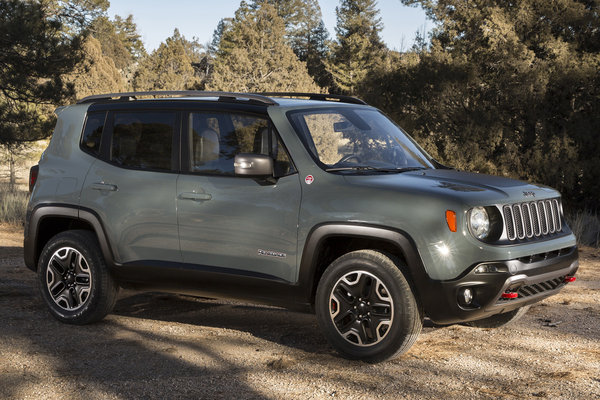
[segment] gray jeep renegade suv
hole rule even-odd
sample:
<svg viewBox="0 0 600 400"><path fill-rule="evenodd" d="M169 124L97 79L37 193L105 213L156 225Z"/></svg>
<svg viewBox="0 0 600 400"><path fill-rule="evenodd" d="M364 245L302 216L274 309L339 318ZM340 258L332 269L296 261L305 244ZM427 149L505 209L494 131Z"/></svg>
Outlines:
<svg viewBox="0 0 600 400"><path fill-rule="evenodd" d="M457 171L440 165L385 115L356 98L317 94L282 93L252 94L189 91L128 93L93 96L57 110L58 120L50 144L31 174L32 195L28 206L24 248L27 267L38 272L41 294L53 316L66 323L83 324L102 319L113 307L119 286L247 300L292 308L313 309L325 335L342 356L377 362L405 352L416 340L425 317L438 324L463 323L478 327L499 327L523 315L529 305L555 293L572 280L579 265L575 237L564 222L560 194L551 188L504 178Z"/></svg>

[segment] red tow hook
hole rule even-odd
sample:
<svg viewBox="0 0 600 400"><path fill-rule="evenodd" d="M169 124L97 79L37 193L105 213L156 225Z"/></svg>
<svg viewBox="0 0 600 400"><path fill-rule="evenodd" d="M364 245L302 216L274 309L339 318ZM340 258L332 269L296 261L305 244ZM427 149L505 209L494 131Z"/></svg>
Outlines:
<svg viewBox="0 0 600 400"><path fill-rule="evenodd" d="M507 299L513 299L518 298L518 293L516 292L506 292L502 293L501 297Z"/></svg>
<svg viewBox="0 0 600 400"><path fill-rule="evenodd" d="M576 281L576 277L574 276L567 276L564 278L564 282L567 283L573 282Z"/></svg>

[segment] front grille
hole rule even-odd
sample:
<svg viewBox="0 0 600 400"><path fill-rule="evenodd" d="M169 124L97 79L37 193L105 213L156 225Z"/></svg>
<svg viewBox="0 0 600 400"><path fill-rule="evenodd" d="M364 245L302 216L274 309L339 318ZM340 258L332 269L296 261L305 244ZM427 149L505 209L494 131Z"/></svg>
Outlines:
<svg viewBox="0 0 600 400"><path fill-rule="evenodd" d="M511 204L504 205L502 208L506 233L508 240L513 241L539 238L562 231L562 223L560 209L560 204L558 199L549 199L536 201Z"/></svg>

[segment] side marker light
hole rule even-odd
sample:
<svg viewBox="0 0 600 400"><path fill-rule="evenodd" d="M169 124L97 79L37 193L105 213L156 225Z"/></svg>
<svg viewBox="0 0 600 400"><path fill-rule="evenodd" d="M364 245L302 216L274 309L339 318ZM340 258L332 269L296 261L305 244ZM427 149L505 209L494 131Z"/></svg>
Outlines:
<svg viewBox="0 0 600 400"><path fill-rule="evenodd" d="M456 214L454 211L450 210L446 210L445 215L447 224L449 229L453 232L457 232L457 225Z"/></svg>

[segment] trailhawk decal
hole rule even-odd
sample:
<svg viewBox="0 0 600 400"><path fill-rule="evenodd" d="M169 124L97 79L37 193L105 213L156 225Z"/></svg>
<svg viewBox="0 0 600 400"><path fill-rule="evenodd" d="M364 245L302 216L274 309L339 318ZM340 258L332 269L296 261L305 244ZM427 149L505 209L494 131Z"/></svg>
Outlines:
<svg viewBox="0 0 600 400"><path fill-rule="evenodd" d="M274 251L258 249L258 255L275 257L284 258L286 258L287 257L286 253L283 253Z"/></svg>

